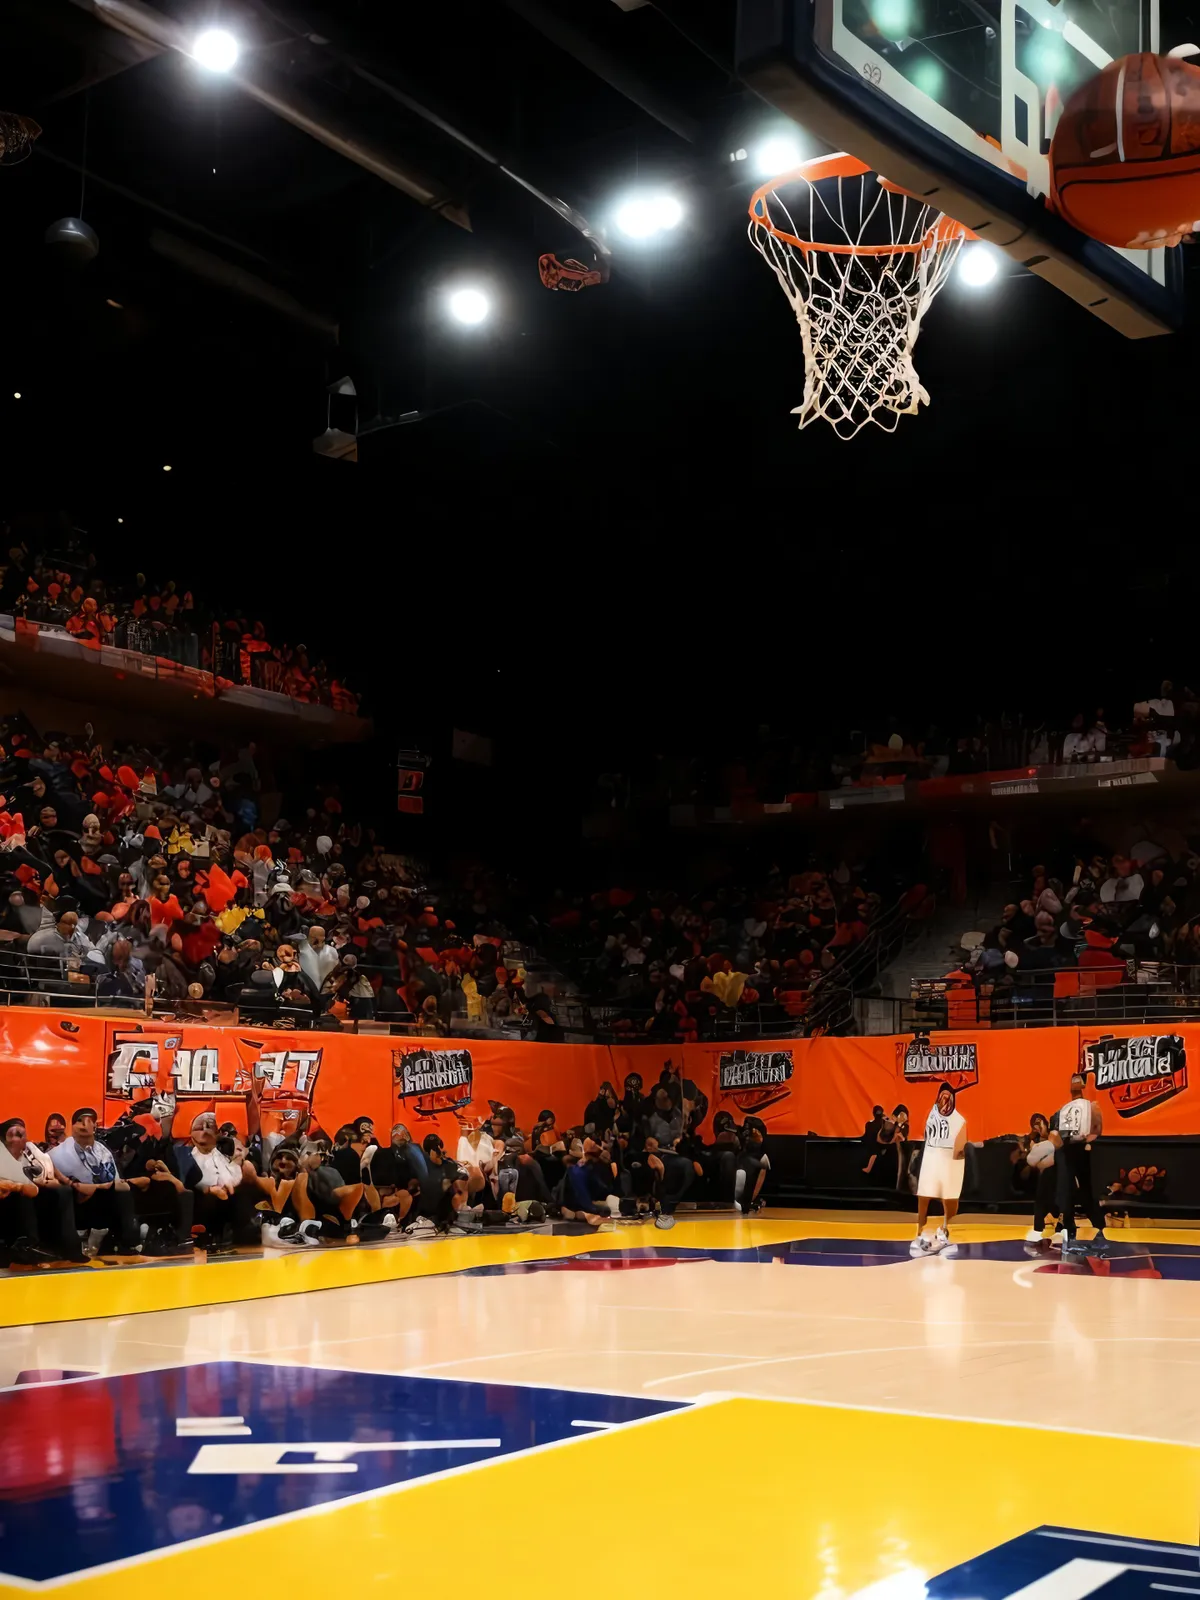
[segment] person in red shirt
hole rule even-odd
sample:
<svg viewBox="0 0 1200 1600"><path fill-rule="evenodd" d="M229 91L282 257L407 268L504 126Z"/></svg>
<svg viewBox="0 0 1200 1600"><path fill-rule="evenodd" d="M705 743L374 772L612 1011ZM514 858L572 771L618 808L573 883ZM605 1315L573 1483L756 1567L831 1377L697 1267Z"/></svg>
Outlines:
<svg viewBox="0 0 1200 1600"><path fill-rule="evenodd" d="M149 903L152 927L165 923L169 928L183 919L183 911L177 896L172 892L170 878L164 873L158 873L154 879Z"/></svg>

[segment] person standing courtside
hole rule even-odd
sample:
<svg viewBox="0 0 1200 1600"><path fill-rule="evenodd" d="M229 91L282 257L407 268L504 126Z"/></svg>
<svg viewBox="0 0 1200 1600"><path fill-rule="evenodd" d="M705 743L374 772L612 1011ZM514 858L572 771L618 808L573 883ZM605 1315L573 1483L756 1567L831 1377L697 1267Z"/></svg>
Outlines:
<svg viewBox="0 0 1200 1600"><path fill-rule="evenodd" d="M1096 1103L1085 1098L1086 1081L1082 1073L1074 1073L1070 1083L1070 1099L1050 1120L1050 1138L1055 1147L1056 1202L1061 1214L1065 1234L1063 1254L1087 1254L1089 1249L1103 1253L1108 1249L1104 1234L1104 1214L1095 1197L1092 1183L1091 1156L1093 1142L1103 1134L1102 1113ZM1087 1244L1077 1240L1074 1208L1078 1202L1096 1231L1095 1238Z"/></svg>

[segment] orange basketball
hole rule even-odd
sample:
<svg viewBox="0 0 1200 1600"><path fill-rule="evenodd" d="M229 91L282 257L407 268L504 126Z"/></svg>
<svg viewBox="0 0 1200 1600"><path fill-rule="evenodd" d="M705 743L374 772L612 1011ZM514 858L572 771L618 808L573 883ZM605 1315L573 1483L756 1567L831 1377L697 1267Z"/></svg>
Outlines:
<svg viewBox="0 0 1200 1600"><path fill-rule="evenodd" d="M1178 244L1200 221L1200 68L1182 60L1142 52L1113 62L1076 91L1066 103L1054 133L1049 153L1052 207L1087 236L1118 248L1147 248Z"/></svg>

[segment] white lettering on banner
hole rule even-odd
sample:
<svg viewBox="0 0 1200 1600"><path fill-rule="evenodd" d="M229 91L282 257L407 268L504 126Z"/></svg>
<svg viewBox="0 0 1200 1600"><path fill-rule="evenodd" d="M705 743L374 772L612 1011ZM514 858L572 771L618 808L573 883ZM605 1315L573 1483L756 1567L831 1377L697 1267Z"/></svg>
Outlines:
<svg viewBox="0 0 1200 1600"><path fill-rule="evenodd" d="M310 1078L320 1060L321 1051L282 1051L263 1053L255 1064L254 1076L264 1080L277 1090L287 1088L299 1095L307 1094ZM287 1082L289 1067L294 1069L294 1083Z"/></svg>
<svg viewBox="0 0 1200 1600"><path fill-rule="evenodd" d="M440 1091L462 1089L470 1091L472 1085L473 1067L470 1052L466 1050L417 1050L395 1056L395 1070L401 1097L426 1096Z"/></svg>
<svg viewBox="0 0 1200 1600"><path fill-rule="evenodd" d="M201 1446L188 1469L189 1474L203 1475L286 1474L357 1473L358 1463L348 1458L358 1454L408 1452L435 1450L493 1450L502 1447L500 1438L468 1439L320 1442L229 1444L209 1444ZM309 1461L283 1461L284 1456L311 1456Z"/></svg>
<svg viewBox="0 0 1200 1600"><path fill-rule="evenodd" d="M130 1096L135 1090L152 1088L156 1085L159 1060L157 1041L125 1041L118 1044L109 1057L108 1092L113 1095Z"/></svg>
<svg viewBox="0 0 1200 1600"><path fill-rule="evenodd" d="M1173 1071L1175 1051L1182 1057L1183 1039L1179 1036L1135 1036L1124 1039L1107 1041L1086 1047L1086 1057L1095 1074L1097 1089L1107 1089L1123 1084L1159 1078Z"/></svg>
<svg viewBox="0 0 1200 1600"><path fill-rule="evenodd" d="M787 1051L762 1052L738 1051L722 1054L719 1060L718 1087L723 1091L774 1086L787 1082L792 1077L793 1065L791 1053Z"/></svg>
<svg viewBox="0 0 1200 1600"><path fill-rule="evenodd" d="M207 1095L220 1093L219 1051L214 1047L203 1047L195 1049L180 1049L176 1051L170 1075L175 1079L178 1093Z"/></svg>

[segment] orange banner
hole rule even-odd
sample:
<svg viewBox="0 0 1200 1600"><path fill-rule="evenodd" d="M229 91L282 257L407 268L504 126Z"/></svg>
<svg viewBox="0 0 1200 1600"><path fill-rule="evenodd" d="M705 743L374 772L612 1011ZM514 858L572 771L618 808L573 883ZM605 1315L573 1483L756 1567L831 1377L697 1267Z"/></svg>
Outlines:
<svg viewBox="0 0 1200 1600"><path fill-rule="evenodd" d="M260 1078L268 1107L294 1107L312 1101L315 1122L330 1133L360 1114L371 1116L381 1131L402 1120L417 1138L436 1128L449 1143L457 1137L457 1116L486 1116L492 1100L513 1107L519 1127L530 1128L543 1108L555 1111L559 1127L577 1125L606 1079L622 1094L632 1075L649 1095L665 1067L678 1072L708 1103L706 1130L718 1110L761 1117L774 1135L860 1135L874 1105L908 1105L914 1133L920 1128L943 1079L954 1085L973 1140L1023 1131L1035 1110L1050 1114L1068 1099L1070 1075L1084 1069L1109 1131L1129 1135L1200 1134L1200 1085L1190 1082L1200 1058L1200 1025L1038 1029L904 1036L802 1039L677 1046L596 1046L287 1032L94 1016L86 1012L0 1007L0 1117L22 1115L37 1138L49 1113L69 1114L80 1105L103 1106L106 1122L156 1088L173 1088L182 1103L211 1108L243 1127L246 1091Z"/></svg>

